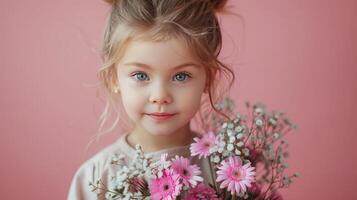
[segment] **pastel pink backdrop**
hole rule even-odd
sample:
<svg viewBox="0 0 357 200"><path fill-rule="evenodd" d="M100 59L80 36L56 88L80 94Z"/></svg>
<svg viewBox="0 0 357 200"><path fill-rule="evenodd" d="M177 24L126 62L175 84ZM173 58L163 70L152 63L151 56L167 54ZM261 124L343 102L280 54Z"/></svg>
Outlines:
<svg viewBox="0 0 357 200"><path fill-rule="evenodd" d="M242 108L242 102L246 100L255 101L260 100L266 103L269 109L279 109L285 111L301 128L288 137L291 155L289 172L299 172L302 176L287 190L283 190L284 197L289 200L312 199L356 199L357 195L353 189L357 172L355 147L357 138L353 127L356 122L356 95L357 87L356 74L357 30L355 21L357 16L357 3L353 0L332 1L328 0L277 0L261 1L257 0L242 1L229 1L234 11L243 15L246 26L243 34L241 22L233 17L223 17L224 43L222 58L236 70L237 78L232 94L239 103L238 109ZM24 0L26 1L0 1L1 38L0 57L1 70L0 75L1 96L0 101L0 125L1 137L0 142L1 162L0 169L1 185L0 189L1 199L65 199L73 175L81 163L103 147L117 139L115 134L104 137L102 141L91 147L89 153L85 154L84 149L96 127L96 121L103 107L102 102L96 98L96 71L100 62L97 51L108 8L102 1L68 1ZM243 45L239 54L236 48L238 44Z"/></svg>

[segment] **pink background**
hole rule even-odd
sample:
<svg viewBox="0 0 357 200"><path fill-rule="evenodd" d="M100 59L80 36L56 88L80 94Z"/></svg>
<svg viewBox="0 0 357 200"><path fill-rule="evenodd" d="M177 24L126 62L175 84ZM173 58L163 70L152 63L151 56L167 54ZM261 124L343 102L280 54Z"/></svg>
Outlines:
<svg viewBox="0 0 357 200"><path fill-rule="evenodd" d="M288 160L290 166L289 173L298 172L302 175L289 189L283 191L284 197L289 200L308 199L356 199L357 195L353 189L357 177L355 148L357 138L353 126L356 122L356 97L357 29L356 25L357 3L353 0L332 1L328 0L258 0L236 1L228 3L245 18L245 36L243 36L241 23L232 17L222 17L224 33L224 47L222 58L236 70L237 81L234 87L234 98L241 102L245 100L255 101L260 100L266 103L269 109L284 110L301 128L289 136L291 156ZM96 71L100 62L97 51L108 8L106 4L98 0L54 1L27 0L23 1L0 1L1 44L0 51L0 86L1 90L0 107L0 149L2 161L0 166L1 188L0 186L1 199L65 199L72 176L82 162L102 147L114 141L116 134L104 137L102 141L91 147L89 153L85 154L84 149L96 127L96 121L103 107L102 103L96 96ZM243 45L244 39L244 47L239 57L237 49L233 49L232 42Z"/></svg>

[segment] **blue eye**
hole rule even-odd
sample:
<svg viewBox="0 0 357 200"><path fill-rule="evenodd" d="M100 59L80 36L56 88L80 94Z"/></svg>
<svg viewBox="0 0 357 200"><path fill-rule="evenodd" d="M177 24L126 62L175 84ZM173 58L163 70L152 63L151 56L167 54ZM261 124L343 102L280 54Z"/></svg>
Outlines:
<svg viewBox="0 0 357 200"><path fill-rule="evenodd" d="M137 72L132 75L135 79L135 80L140 82L144 81L148 81L149 79L148 75L146 73L142 72ZM191 78L191 75L189 73L185 72L181 72L177 74L174 77L175 80L181 82L187 81L187 79Z"/></svg>
<svg viewBox="0 0 357 200"><path fill-rule="evenodd" d="M175 75L176 80L180 81L181 82L186 81L184 80L188 79L192 77L186 72L182 72Z"/></svg>
<svg viewBox="0 0 357 200"><path fill-rule="evenodd" d="M142 72L138 72L132 75L139 81L145 81L147 77L148 79L148 76L144 73Z"/></svg>

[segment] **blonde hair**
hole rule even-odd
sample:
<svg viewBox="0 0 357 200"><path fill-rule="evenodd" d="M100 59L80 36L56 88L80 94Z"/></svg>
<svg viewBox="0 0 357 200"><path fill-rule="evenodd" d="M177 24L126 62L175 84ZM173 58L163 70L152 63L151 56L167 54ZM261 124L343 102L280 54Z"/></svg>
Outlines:
<svg viewBox="0 0 357 200"><path fill-rule="evenodd" d="M120 120L120 111L117 107L119 100L118 96L114 92L117 81L116 62L120 60L129 42L135 38L141 37L145 37L155 41L160 41L172 38L179 38L189 46L193 54L206 68L208 91L207 89L210 109L201 104L199 115L202 127L204 125L202 117L207 119L212 109L215 111L228 118L230 118L216 109L214 104L223 94L216 94L218 86L217 80L222 81L222 77L227 79L229 83L228 89L230 89L235 79L234 72L218 59L222 46L222 37L221 30L216 13L230 13L224 9L227 0L104 0L111 5L110 15L107 19L106 26L103 34L101 51L102 65L98 71L98 77L106 96L106 104L104 110L98 120L99 126L97 132L90 142L94 140L98 140L101 136L114 130ZM109 128L105 129L105 125L113 112L116 116L115 120ZM197 119L196 123L200 123Z"/></svg>

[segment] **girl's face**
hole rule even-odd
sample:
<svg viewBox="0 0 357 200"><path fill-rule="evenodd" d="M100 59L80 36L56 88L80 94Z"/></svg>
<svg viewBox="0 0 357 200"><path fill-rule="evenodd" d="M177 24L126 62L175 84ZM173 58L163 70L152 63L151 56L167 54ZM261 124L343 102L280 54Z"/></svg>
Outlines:
<svg viewBox="0 0 357 200"><path fill-rule="evenodd" d="M204 68L195 61L186 46L177 39L171 39L166 41L158 42L143 40L131 41L117 67L118 79L118 84L124 108L130 120L134 123L135 127L154 135L166 135L173 134L181 128L189 125L189 122L194 116L200 107L201 97L205 89L206 77ZM169 118L163 120L152 117L149 113L169 113L174 115Z"/></svg>

